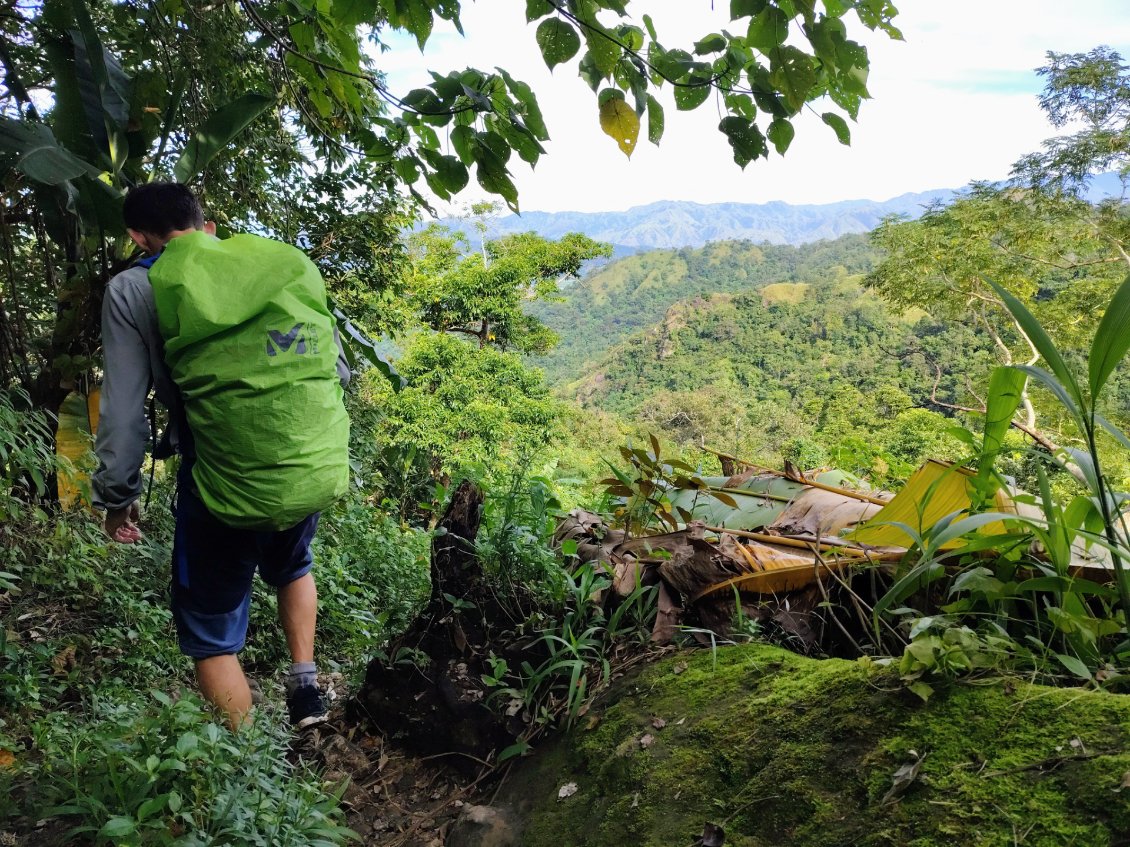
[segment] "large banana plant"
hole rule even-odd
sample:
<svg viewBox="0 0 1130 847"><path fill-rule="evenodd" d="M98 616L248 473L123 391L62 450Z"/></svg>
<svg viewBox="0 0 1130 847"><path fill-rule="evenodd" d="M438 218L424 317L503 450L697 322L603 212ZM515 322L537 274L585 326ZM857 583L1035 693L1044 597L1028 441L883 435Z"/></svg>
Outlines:
<svg viewBox="0 0 1130 847"><path fill-rule="evenodd" d="M46 261L64 265L55 270L57 304L55 326L47 358L34 390L36 403L55 411L72 384L90 371L98 344L98 310L105 282L128 262L132 248L121 220L121 203L128 187L161 176L189 183L225 147L277 99L255 91L242 93L191 130L178 124L184 80L136 85L117 57L103 45L84 0L47 0L32 35L46 59L54 85L54 98L47 108L32 100L14 64L5 63L6 83L24 105L17 116L0 116L0 167L8 172L9 183L32 194L49 239L56 247Z"/></svg>

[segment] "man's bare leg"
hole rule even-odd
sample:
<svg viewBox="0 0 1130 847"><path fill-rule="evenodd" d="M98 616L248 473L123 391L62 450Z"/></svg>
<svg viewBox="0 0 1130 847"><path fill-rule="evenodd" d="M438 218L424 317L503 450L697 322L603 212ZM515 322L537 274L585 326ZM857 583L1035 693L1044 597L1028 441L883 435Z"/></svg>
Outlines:
<svg viewBox="0 0 1130 847"><path fill-rule="evenodd" d="M246 721L252 705L251 693L248 684L237 657L231 654L225 654L196 660L196 674L201 692L206 699L225 713L229 725L235 732Z"/></svg>
<svg viewBox="0 0 1130 847"><path fill-rule="evenodd" d="M317 610L317 591L313 576L310 572L278 589L278 607L280 621L285 633L288 647L294 663L314 662L314 641Z"/></svg>
<svg viewBox="0 0 1130 847"><path fill-rule="evenodd" d="M327 708L317 686L317 670L314 660L314 641L317 611L317 592L313 576L309 573L278 589L279 618L284 630L292 659L292 664L286 680L288 710L293 724L299 728L326 721Z"/></svg>

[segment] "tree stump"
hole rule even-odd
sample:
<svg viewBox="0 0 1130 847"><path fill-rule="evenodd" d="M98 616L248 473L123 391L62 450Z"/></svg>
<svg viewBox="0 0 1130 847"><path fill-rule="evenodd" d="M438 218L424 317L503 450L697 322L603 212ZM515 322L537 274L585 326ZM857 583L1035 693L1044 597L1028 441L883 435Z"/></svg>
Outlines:
<svg viewBox="0 0 1130 847"><path fill-rule="evenodd" d="M351 717L367 717L384 733L393 735L423 753L462 753L468 762L486 758L494 751L513 742L515 735L504 726L505 719L484 704L489 688L483 683L484 659L490 653L497 607L474 551L481 518L483 494L472 482L461 482L437 528L432 548L431 574L432 588L428 605L407 632L388 646L387 656L373 659L368 665L363 686L350 705Z"/></svg>

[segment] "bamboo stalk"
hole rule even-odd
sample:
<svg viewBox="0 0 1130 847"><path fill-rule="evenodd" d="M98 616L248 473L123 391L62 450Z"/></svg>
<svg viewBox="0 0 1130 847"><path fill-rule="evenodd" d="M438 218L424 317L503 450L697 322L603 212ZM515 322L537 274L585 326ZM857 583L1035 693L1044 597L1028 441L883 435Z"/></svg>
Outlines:
<svg viewBox="0 0 1130 847"><path fill-rule="evenodd" d="M702 446L703 450L719 457L729 459L745 466L780 477L786 478L804 485L881 506L885 506L888 501L873 497L860 492L828 485L807 479L796 480L781 471L777 471L732 455L724 453Z"/></svg>

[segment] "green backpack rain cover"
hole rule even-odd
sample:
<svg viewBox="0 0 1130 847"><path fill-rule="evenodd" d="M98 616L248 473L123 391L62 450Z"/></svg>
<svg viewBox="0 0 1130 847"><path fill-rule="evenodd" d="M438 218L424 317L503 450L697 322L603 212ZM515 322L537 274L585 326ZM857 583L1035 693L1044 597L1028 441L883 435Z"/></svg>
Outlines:
<svg viewBox="0 0 1130 847"><path fill-rule="evenodd" d="M314 265L298 248L246 233L223 241L201 232L173 238L149 271L167 363L182 396L196 451L193 475L202 501L216 518L235 528L283 530L329 505L348 489L348 419L336 367L338 351L322 278Z"/></svg>

